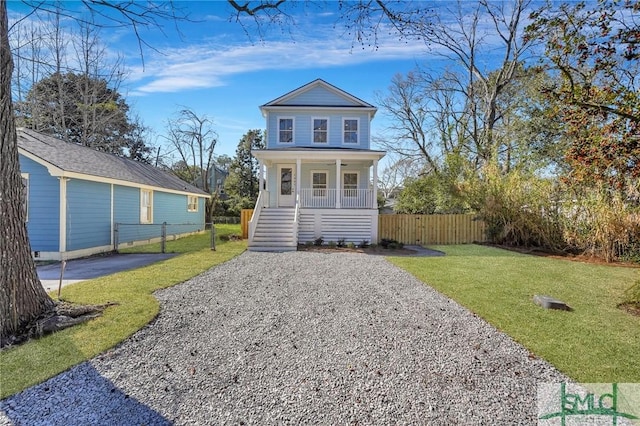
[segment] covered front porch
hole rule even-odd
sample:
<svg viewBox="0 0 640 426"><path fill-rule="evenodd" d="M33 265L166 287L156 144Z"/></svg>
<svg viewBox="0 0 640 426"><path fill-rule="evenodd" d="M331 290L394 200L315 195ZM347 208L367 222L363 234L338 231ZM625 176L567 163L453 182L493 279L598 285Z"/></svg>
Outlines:
<svg viewBox="0 0 640 426"><path fill-rule="evenodd" d="M316 149L310 150L299 149L295 150L271 150L253 151L259 162L258 171L261 203L257 208L289 208L336 209L377 209L378 162L385 152L368 150L320 150Z"/></svg>
<svg viewBox="0 0 640 426"><path fill-rule="evenodd" d="M295 250L298 244L321 238L331 241L343 240L348 242L377 241L377 207L378 161L384 156L385 152L368 150L315 149L273 150L252 151L259 163L258 173L260 193L249 226L249 249L254 250Z"/></svg>

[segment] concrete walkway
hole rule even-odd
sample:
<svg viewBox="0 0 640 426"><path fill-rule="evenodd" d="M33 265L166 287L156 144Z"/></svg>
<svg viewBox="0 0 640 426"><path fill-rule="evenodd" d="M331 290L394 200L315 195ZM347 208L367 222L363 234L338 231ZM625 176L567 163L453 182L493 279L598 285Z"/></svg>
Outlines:
<svg viewBox="0 0 640 426"><path fill-rule="evenodd" d="M91 257L80 259L76 259L67 261L63 277L62 286L127 270L138 268L173 257L176 254L167 254L153 253L151 254L119 254ZM60 281L61 269L61 263L59 263L37 266L37 272L42 284L46 291L51 291L57 289Z"/></svg>

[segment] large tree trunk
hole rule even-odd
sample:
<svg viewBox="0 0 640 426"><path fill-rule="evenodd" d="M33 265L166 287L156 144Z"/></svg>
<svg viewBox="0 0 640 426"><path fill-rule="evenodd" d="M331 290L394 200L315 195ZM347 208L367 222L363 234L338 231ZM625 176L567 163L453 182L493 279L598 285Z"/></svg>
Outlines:
<svg viewBox="0 0 640 426"><path fill-rule="evenodd" d="M13 66L8 36L8 22L6 2L0 0L0 76L0 325L1 331L0 338L3 340L12 335L20 333L22 328L41 314L51 309L55 304L44 290L38 278L32 257L26 228L22 186L17 145L17 138L11 96L11 74Z"/></svg>

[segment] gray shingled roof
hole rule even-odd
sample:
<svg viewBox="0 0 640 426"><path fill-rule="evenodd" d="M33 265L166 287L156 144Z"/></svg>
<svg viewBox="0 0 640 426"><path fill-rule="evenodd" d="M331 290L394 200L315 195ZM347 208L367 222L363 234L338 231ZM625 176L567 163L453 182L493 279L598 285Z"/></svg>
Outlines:
<svg viewBox="0 0 640 426"><path fill-rule="evenodd" d="M54 166L65 171L78 173L96 177L110 178L139 184L202 195L210 195L196 187L185 182L173 175L153 166L91 149L83 146L71 143L31 130L18 128L18 147Z"/></svg>

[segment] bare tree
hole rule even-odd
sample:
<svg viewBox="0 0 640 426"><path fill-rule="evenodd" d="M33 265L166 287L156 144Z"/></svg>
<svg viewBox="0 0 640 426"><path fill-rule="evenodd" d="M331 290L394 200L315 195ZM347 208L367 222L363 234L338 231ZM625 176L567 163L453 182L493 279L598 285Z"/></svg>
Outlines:
<svg viewBox="0 0 640 426"><path fill-rule="evenodd" d="M379 189L385 199L394 198L403 188L406 180L412 178L417 178L421 173L424 167L424 162L419 160L404 156L397 158L388 158L389 165L383 169L378 178Z"/></svg>
<svg viewBox="0 0 640 426"><path fill-rule="evenodd" d="M218 136L214 129L212 120L205 116L200 116L190 108L184 108L178 112L176 117L167 121L167 133L165 137L178 154L182 167L179 176L184 180L201 188L206 192L211 193L209 178L211 169L214 164L214 151ZM207 202L206 211L207 219L211 215L213 204L213 198Z"/></svg>

